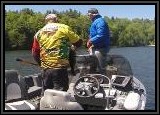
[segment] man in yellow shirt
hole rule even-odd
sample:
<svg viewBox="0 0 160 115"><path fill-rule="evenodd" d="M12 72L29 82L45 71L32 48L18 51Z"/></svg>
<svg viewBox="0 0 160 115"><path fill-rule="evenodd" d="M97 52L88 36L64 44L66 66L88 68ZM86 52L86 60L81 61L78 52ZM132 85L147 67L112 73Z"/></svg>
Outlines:
<svg viewBox="0 0 160 115"><path fill-rule="evenodd" d="M69 54L69 46L74 45L75 47L79 47L81 46L83 41L79 37L79 36L72 31L70 27L64 24L62 24L58 23L57 15L55 14L48 14L45 18L45 22L46 20L47 24L35 34L33 43L32 48L32 54L35 60L40 65L43 70L43 89L55 89L65 91L69 90L68 89L69 82L68 77L67 67L69 66L69 60L68 62Z"/></svg>

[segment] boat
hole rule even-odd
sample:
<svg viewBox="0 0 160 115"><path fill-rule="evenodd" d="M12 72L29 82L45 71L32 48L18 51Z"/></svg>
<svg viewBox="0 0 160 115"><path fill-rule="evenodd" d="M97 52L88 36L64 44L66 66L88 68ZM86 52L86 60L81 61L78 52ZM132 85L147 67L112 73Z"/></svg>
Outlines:
<svg viewBox="0 0 160 115"><path fill-rule="evenodd" d="M76 55L76 66L75 70L76 74L72 75L69 68L68 70L70 82L69 83L69 89L66 91L58 91L53 89L49 89L45 90L44 95L41 95L42 88L42 84L41 79L42 81L41 73L36 73L32 75L21 76L18 70L5 70L5 110L64 110L121 110L145 110L146 100L147 96L145 87L141 81L133 74L131 67L128 60L124 57L120 55L108 54L107 58L106 75L101 74L97 70L92 72L92 67L97 65L95 60L95 56L87 54L81 55Z"/></svg>

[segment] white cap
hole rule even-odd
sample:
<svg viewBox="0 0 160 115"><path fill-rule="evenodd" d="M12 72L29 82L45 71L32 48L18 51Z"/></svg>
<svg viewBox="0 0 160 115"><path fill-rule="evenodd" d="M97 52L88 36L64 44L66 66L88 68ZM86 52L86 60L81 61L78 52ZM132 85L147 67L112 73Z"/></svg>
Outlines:
<svg viewBox="0 0 160 115"><path fill-rule="evenodd" d="M55 14L48 14L45 18L45 20L52 20L57 19L57 15Z"/></svg>

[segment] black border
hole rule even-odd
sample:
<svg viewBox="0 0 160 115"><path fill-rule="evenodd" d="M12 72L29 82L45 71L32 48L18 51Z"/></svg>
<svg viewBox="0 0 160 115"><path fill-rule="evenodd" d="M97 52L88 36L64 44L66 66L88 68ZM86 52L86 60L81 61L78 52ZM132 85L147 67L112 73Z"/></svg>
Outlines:
<svg viewBox="0 0 160 115"><path fill-rule="evenodd" d="M7 111L4 110L4 98L3 93L4 95L4 90L1 90L1 110L1 114L118 114L158 114L159 112L159 90L159 71L156 70L159 70L159 29L159 1L114 1L116 0L108 1L66 1L68 0L60 1L31 1L27 0L29 1L1 1L1 52L2 50L1 57L1 89L4 87L4 83L2 81L4 81L4 67L5 69L4 60L4 54L5 56L3 49L4 49L3 45L5 40L2 38L5 38L4 33L5 27L4 22L5 24L5 18L4 14L5 9L5 5L28 5L89 5L112 5L155 5L155 32L156 38L155 51L156 51L155 56L155 70L156 68L155 75L155 110L151 110L135 111L46 111L42 110L38 111Z"/></svg>

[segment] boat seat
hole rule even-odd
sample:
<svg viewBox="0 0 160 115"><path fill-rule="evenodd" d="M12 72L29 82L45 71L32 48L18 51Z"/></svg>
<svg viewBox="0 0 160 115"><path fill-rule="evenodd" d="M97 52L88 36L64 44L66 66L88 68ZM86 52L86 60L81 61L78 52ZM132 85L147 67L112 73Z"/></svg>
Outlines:
<svg viewBox="0 0 160 115"><path fill-rule="evenodd" d="M7 101L8 102L17 100L17 101L26 99L27 97L27 89L28 91L26 84L25 86L25 82L22 76L19 75L17 70L5 70L5 101Z"/></svg>
<svg viewBox="0 0 160 115"><path fill-rule="evenodd" d="M21 101L12 102L8 103L5 103L5 110L37 110L38 109L38 105L37 105L31 101L29 100L23 100Z"/></svg>
<svg viewBox="0 0 160 115"><path fill-rule="evenodd" d="M69 93L64 91L60 91L52 89L47 89L46 91L45 89L44 95L40 100L40 110L83 110L82 106L78 103L77 102L73 102L71 101L71 97Z"/></svg>
<svg viewBox="0 0 160 115"><path fill-rule="evenodd" d="M36 96L40 96L42 91L42 87L34 86L33 86L29 88L28 91L28 98L34 98Z"/></svg>
<svg viewBox="0 0 160 115"><path fill-rule="evenodd" d="M41 80L39 75L30 75L28 76L24 76L26 84L28 87L28 93L27 91L28 95L29 100L30 98L34 98L36 96L40 96L41 94L42 89Z"/></svg>

